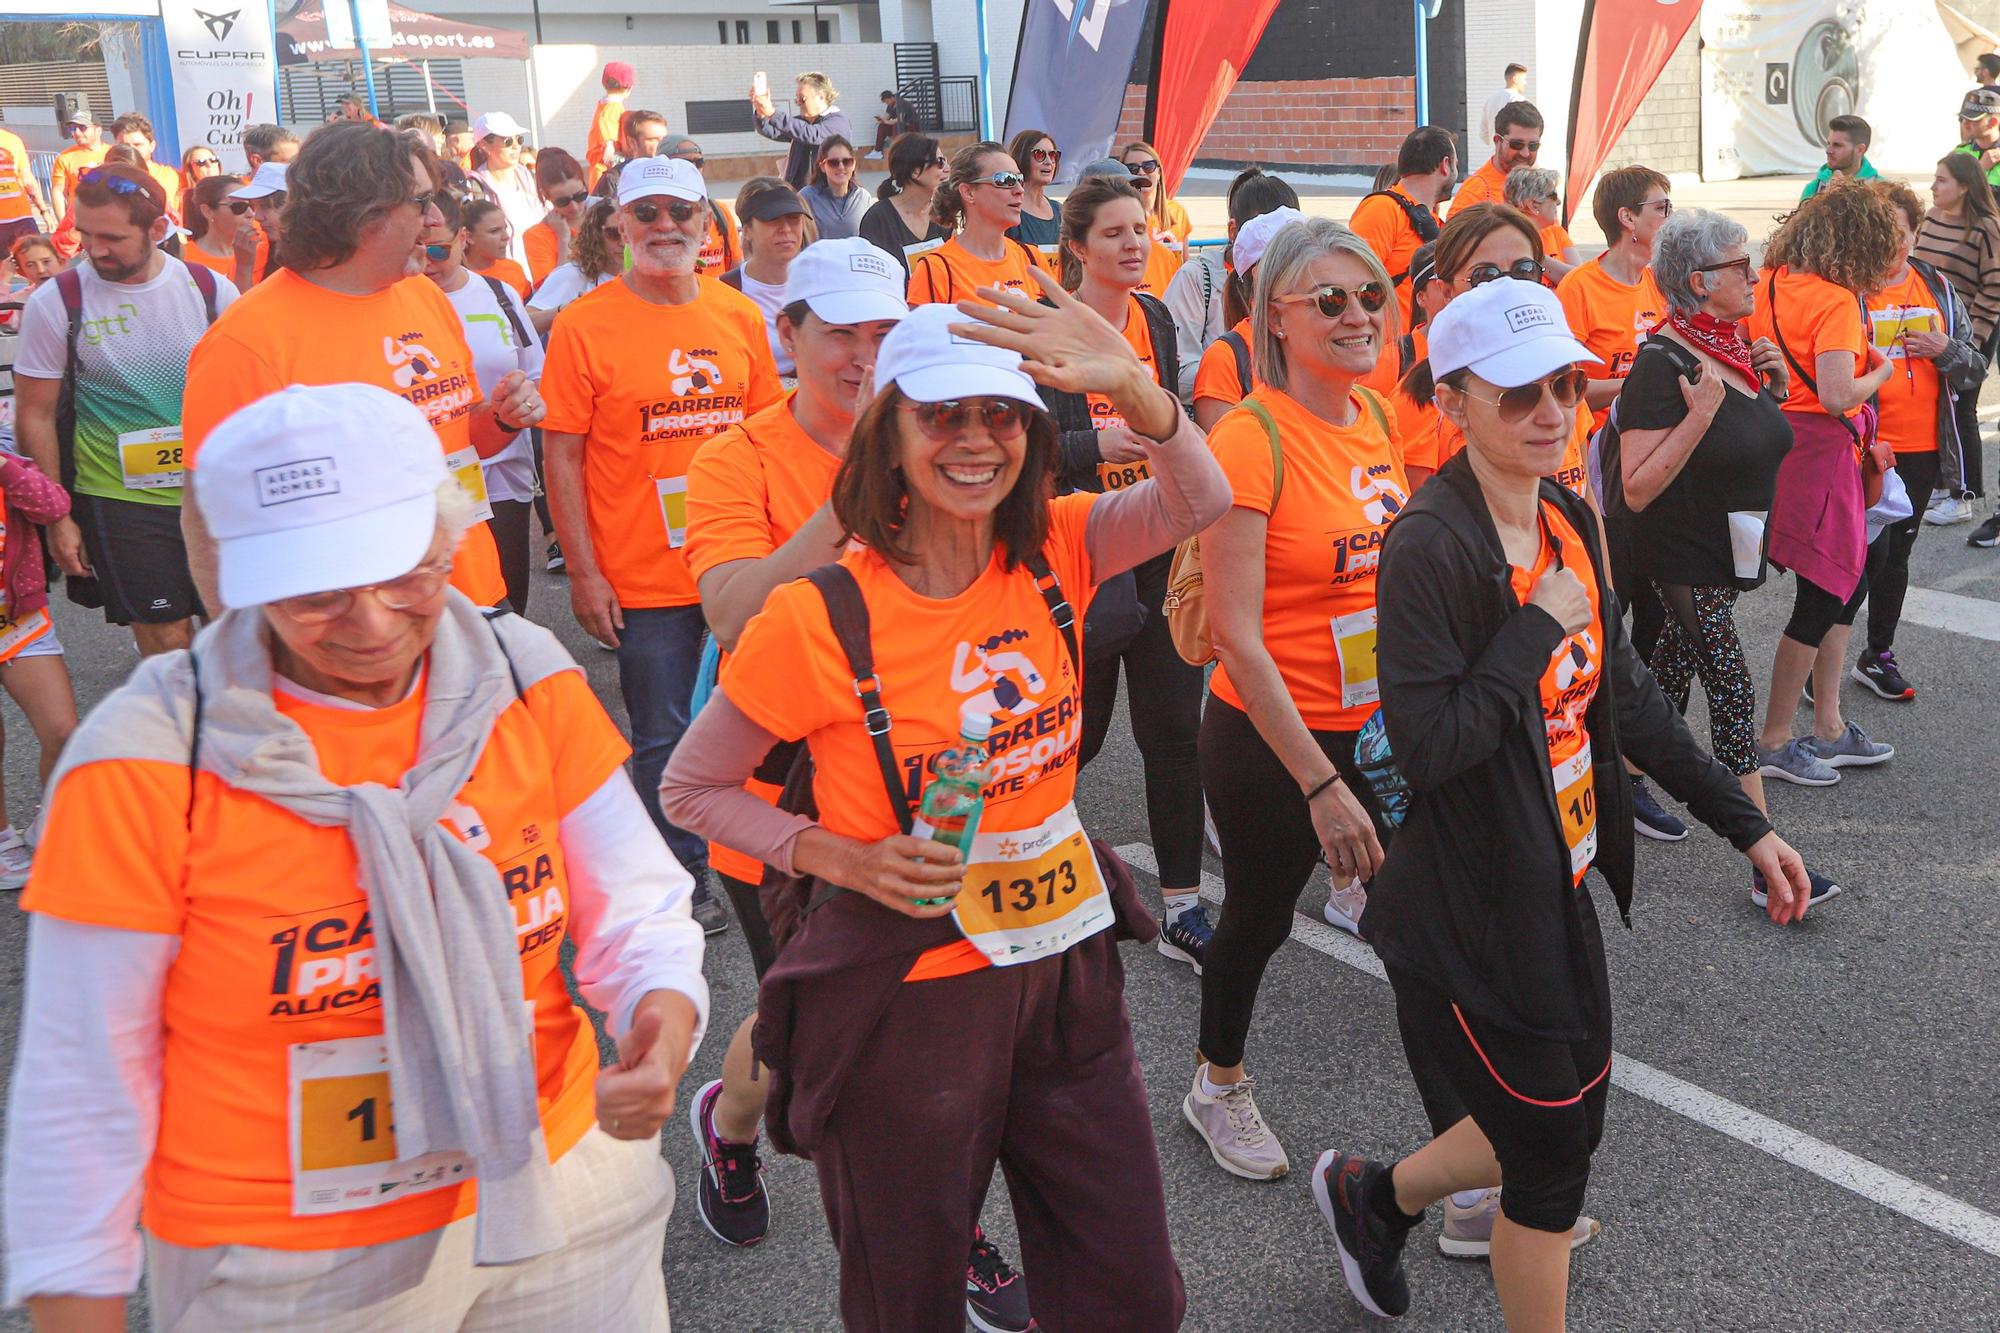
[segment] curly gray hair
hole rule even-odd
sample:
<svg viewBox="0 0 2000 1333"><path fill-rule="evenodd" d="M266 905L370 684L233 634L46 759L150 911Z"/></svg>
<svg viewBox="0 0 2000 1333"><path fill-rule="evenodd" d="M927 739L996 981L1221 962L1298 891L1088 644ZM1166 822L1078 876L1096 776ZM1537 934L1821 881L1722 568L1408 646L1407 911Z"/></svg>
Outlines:
<svg viewBox="0 0 2000 1333"><path fill-rule="evenodd" d="M1559 189L1559 176L1553 169L1539 167L1522 167L1514 170L1506 177L1503 189L1504 202L1526 213L1532 204L1557 193Z"/></svg>
<svg viewBox="0 0 2000 1333"><path fill-rule="evenodd" d="M1724 261L1724 251L1747 244L1747 229L1722 214L1697 207L1675 210L1655 235L1652 262L1655 281L1665 299L1675 309L1685 314L1699 313L1708 298L1691 287L1693 273Z"/></svg>

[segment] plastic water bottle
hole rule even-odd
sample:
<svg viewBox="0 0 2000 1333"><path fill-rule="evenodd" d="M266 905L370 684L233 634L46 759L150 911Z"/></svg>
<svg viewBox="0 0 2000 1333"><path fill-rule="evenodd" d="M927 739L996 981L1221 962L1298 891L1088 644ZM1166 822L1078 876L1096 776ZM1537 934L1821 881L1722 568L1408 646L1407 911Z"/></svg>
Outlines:
<svg viewBox="0 0 2000 1333"><path fill-rule="evenodd" d="M960 744L940 754L935 763L933 779L921 795L918 821L913 827L913 834L958 848L968 860L983 812L983 790L993 775L988 741L993 726L990 714L971 706L961 712ZM934 906L950 902L950 897L916 899L917 905Z"/></svg>
<svg viewBox="0 0 2000 1333"><path fill-rule="evenodd" d="M1392 827L1401 827L1410 805L1411 792L1392 755L1381 710L1378 708L1356 736L1355 762L1367 780L1387 823Z"/></svg>

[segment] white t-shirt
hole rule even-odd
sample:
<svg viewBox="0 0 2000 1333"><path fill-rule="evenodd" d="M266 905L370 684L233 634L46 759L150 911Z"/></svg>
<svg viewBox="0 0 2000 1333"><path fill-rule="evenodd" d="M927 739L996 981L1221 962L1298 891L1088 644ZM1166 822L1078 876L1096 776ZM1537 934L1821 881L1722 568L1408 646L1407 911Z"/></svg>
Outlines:
<svg viewBox="0 0 2000 1333"><path fill-rule="evenodd" d="M593 281L586 280L580 268L573 262L565 262L554 269L534 291L527 303L531 308L542 310L560 310L585 293L616 278L617 274L609 273L601 275Z"/></svg>
<svg viewBox="0 0 2000 1333"><path fill-rule="evenodd" d="M1468 156L1477 158L1490 152L1497 116L1501 109L1514 102L1527 100L1525 94L1503 87L1491 95L1485 103L1481 117L1480 138L1468 150Z"/></svg>
<svg viewBox="0 0 2000 1333"><path fill-rule="evenodd" d="M466 281L456 290L445 294L460 315L482 397L490 399L499 381L512 370L521 369L531 378L539 378L545 354L517 293L503 282L496 284L513 314L512 320L495 295L495 284L478 274L462 269ZM482 461L490 501L529 501L535 496L535 477L530 432L521 430L501 453ZM526 336L525 346L517 338L514 319Z"/></svg>
<svg viewBox="0 0 2000 1333"><path fill-rule="evenodd" d="M791 376L795 374L794 359L782 348L776 328L776 319L784 304L783 296L785 289L783 285L768 285L754 279L744 270L737 273L742 282L742 292L756 303L763 312L769 344L780 376Z"/></svg>

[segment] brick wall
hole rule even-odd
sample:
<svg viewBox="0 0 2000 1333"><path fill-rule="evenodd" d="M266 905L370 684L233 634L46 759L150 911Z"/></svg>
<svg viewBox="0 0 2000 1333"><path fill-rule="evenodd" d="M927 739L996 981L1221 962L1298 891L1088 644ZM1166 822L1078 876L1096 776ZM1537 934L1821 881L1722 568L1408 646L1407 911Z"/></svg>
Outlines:
<svg viewBox="0 0 2000 1333"><path fill-rule="evenodd" d="M1699 23L1690 27L1604 164L1604 170L1642 163L1665 173L1696 173L1700 166L1700 99Z"/></svg>
<svg viewBox="0 0 2000 1333"><path fill-rule="evenodd" d="M1226 166L1253 164L1295 166L1322 172L1372 174L1381 163L1393 160L1403 138L1415 124L1413 79L1402 77L1238 82L1197 150L1196 164ZM1137 83L1128 87L1115 142L1120 144L1141 137L1146 89Z"/></svg>

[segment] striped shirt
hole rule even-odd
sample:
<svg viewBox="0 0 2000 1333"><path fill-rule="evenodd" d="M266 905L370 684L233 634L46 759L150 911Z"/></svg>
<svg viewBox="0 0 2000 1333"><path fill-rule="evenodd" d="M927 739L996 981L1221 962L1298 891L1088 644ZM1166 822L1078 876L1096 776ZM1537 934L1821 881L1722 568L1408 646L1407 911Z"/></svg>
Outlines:
<svg viewBox="0 0 2000 1333"><path fill-rule="evenodd" d="M1911 253L1931 263L1945 275L1970 312L1978 343L1986 344L2000 320L2000 222L1967 215L1956 222L1930 209L1918 233Z"/></svg>

